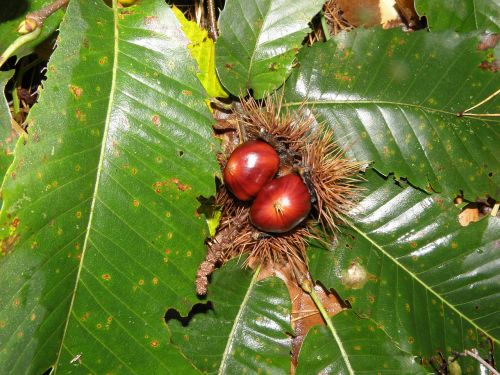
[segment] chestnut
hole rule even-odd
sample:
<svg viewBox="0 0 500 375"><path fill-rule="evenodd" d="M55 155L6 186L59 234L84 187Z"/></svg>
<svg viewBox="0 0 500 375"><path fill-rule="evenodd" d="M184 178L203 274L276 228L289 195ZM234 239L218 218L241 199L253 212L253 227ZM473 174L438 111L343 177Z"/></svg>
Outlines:
<svg viewBox="0 0 500 375"><path fill-rule="evenodd" d="M224 169L223 174L224 182L228 188L239 200L246 201L254 198L264 185L272 179L279 169L280 159L277 153L273 147L267 143L259 140L252 140L244 143L239 146L232 152Z"/></svg>
<svg viewBox="0 0 500 375"><path fill-rule="evenodd" d="M307 187L300 177L295 174L289 174L272 180L261 189L253 203L250 210L250 219L253 225L262 231L274 233L282 233L290 231L307 217L311 209L311 196Z"/></svg>

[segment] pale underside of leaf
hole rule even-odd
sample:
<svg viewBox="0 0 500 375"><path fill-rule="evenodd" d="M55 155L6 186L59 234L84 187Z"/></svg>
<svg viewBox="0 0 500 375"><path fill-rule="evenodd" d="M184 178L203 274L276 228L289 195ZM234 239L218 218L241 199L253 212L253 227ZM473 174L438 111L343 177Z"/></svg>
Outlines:
<svg viewBox="0 0 500 375"><path fill-rule="evenodd" d="M188 21L182 12L175 6L172 9L182 26L183 30L190 42L189 48L192 56L197 61L200 72L198 74L200 81L210 97L218 97L227 98L228 94L221 85L218 78L215 67L215 45L213 40L208 35L207 31L199 27L195 21Z"/></svg>

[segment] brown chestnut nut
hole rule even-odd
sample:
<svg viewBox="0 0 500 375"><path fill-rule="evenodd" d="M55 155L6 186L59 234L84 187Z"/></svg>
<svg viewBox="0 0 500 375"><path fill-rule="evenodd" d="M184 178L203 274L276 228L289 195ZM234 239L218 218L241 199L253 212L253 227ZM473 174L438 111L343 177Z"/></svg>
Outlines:
<svg viewBox="0 0 500 375"><path fill-rule="evenodd" d="M262 231L273 233L283 233L291 230L307 217L311 209L311 196L307 187L300 177L295 174L290 174L273 180L268 183L261 189L251 207L250 212L250 219L253 225Z"/></svg>
<svg viewBox="0 0 500 375"><path fill-rule="evenodd" d="M223 173L224 182L230 191L239 199L243 201L249 200L256 196L263 186L272 179L279 169L280 159L274 148L267 143L257 140L251 140L242 144L235 149L230 156Z"/></svg>

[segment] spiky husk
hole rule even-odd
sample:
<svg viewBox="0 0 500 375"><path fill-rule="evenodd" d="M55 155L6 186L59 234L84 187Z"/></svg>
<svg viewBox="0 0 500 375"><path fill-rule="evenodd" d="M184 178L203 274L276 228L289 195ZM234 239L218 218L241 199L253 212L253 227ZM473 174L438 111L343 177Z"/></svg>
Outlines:
<svg viewBox="0 0 500 375"><path fill-rule="evenodd" d="M231 258L247 254L247 262L252 264L257 263L272 267L288 265L294 270L307 270L306 240L313 238L318 239L317 230L318 223L327 236L334 235L338 224L343 221L355 203L360 190L356 183L360 180L359 173L365 163L361 163L345 158L344 151L337 146L333 137L333 132L318 124L312 113L302 106L292 112L282 103L282 96L277 99L268 98L262 103L258 103L252 98L241 101L241 105L231 116L230 120L235 126L241 142L251 139L262 139L272 145L278 152L281 159L280 174L295 172L301 175L311 191L314 202L310 217L296 228L284 234L268 234L258 231L249 221L250 204L238 201L221 185L216 198L216 205L222 210L221 219L216 236L208 242L209 252L205 261L200 267L197 279L197 290L200 295L206 292L207 278L217 264L221 264ZM226 142L226 148L218 159L222 169L236 145Z"/></svg>
<svg viewBox="0 0 500 375"><path fill-rule="evenodd" d="M262 138L272 144L279 151L284 151L279 148L285 148L286 165L283 169L295 168L304 179L312 184L313 192L316 199L314 217L327 232L334 233L338 224L343 221L354 206L361 190L358 184L361 179L359 173L367 163L354 161L345 157L345 150L341 149L336 143L333 136L333 131L317 123L312 113L302 106L292 113L287 109L283 110L282 97L276 100L269 98L261 105L251 98L242 102L242 106L237 120L251 138Z"/></svg>
<svg viewBox="0 0 500 375"><path fill-rule="evenodd" d="M312 184L316 195L316 206L317 218L319 222L325 230L335 233L338 223L343 222L348 215L348 213L355 205L360 195L361 189L358 184L361 180L359 172L365 167L366 163L358 162L345 158L345 151L339 148L334 141L332 131L328 130L323 132L317 132L316 138L306 145L303 151L303 163L307 176Z"/></svg>

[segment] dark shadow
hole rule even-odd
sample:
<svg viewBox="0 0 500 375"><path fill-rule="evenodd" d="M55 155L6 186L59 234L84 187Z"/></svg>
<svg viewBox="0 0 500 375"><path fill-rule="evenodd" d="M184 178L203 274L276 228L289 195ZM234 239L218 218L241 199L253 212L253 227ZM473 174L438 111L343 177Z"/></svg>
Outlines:
<svg viewBox="0 0 500 375"><path fill-rule="evenodd" d="M167 310L164 319L168 325L171 320L175 320L179 321L182 325L184 327L188 326L189 323L194 316L198 314L204 314L213 309L212 302L208 301L207 303L199 303L193 306L191 310L187 316L181 316L179 312L175 309L171 309Z"/></svg>
<svg viewBox="0 0 500 375"><path fill-rule="evenodd" d="M0 0L0 23L16 19L28 13L28 0L16 0L18 1L10 0Z"/></svg>
<svg viewBox="0 0 500 375"><path fill-rule="evenodd" d="M327 296L330 295L334 295L335 297L338 301L342 308L347 309L352 309L352 307L349 301L342 298L335 289L331 288L327 288L321 281L317 280L316 280L315 284L321 287Z"/></svg>

